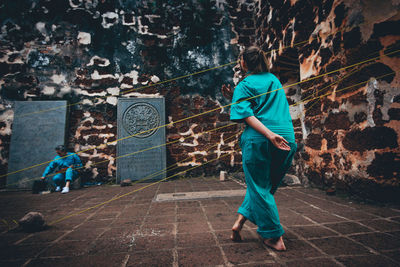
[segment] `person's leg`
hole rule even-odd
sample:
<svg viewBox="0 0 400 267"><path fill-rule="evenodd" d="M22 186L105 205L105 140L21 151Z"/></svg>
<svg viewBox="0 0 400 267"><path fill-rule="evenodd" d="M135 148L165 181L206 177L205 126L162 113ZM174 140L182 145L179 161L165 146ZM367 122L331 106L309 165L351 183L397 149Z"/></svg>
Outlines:
<svg viewBox="0 0 400 267"><path fill-rule="evenodd" d="M238 216L232 227L232 231L231 238L232 240L237 242L242 241L242 239L240 233L241 230L248 217L250 217L249 202L250 201L249 196L249 192L246 192L246 194L244 200L238 210Z"/></svg>
<svg viewBox="0 0 400 267"><path fill-rule="evenodd" d="M295 153L297 149L297 144L295 143L289 143L289 145L291 149L289 152L275 148L273 149L273 153L271 166L275 166L271 169L271 181L272 185L270 191L272 195L274 195L286 174L292 163L293 158Z"/></svg>
<svg viewBox="0 0 400 267"><path fill-rule="evenodd" d="M52 179L54 184L56 187L56 191L60 191L60 189L64 182L64 174L62 173L57 173L59 174L55 174Z"/></svg>
<svg viewBox="0 0 400 267"><path fill-rule="evenodd" d="M70 184L73 180L76 175L74 170L70 167L71 168L68 168L65 174L65 186L62 191L62 193L67 193L69 192Z"/></svg>
<svg viewBox="0 0 400 267"><path fill-rule="evenodd" d="M292 162L292 160L297 149L297 145L294 143L290 143L291 150L289 152L285 151L275 148L275 147L271 148L271 153L272 157L271 166L275 166L271 170L270 174L271 180L271 187L270 192L273 196L276 191L284 177ZM264 244L268 246L277 250L286 250L286 248L282 236L278 238L272 238L264 239Z"/></svg>
<svg viewBox="0 0 400 267"><path fill-rule="evenodd" d="M232 227L232 231L231 238L232 241L238 242L242 241L242 236L241 238L240 232L242 229L244 224L247 219L241 214L238 214L238 218L237 219Z"/></svg>
<svg viewBox="0 0 400 267"><path fill-rule="evenodd" d="M269 240L264 244L268 245L273 241L280 245L272 246L274 249L281 250L285 249L281 238L284 232L280 222L277 208L274 197L271 193L272 184L270 178L272 157L271 150L273 145L268 141L255 139L246 146L242 153L246 155L243 159L247 186L247 190L250 194L249 209L251 213L252 221L258 226L257 233L265 240Z"/></svg>

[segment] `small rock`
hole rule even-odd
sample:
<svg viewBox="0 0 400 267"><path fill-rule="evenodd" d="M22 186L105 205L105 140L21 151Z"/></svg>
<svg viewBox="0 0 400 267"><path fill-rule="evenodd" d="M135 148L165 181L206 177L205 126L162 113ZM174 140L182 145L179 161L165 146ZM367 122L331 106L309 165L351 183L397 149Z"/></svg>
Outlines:
<svg viewBox="0 0 400 267"><path fill-rule="evenodd" d="M23 217L19 220L19 225L22 229L23 231L28 232L34 232L43 230L45 226L45 222L44 217L41 213L37 212L29 212Z"/></svg>
<svg viewBox="0 0 400 267"><path fill-rule="evenodd" d="M132 184L130 179L125 179L123 180L122 180L120 184L121 186L122 187L127 186L131 186Z"/></svg>
<svg viewBox="0 0 400 267"><path fill-rule="evenodd" d="M298 177L294 175L288 174L287 173L283 179L282 183L288 186L299 185L301 185L301 183Z"/></svg>

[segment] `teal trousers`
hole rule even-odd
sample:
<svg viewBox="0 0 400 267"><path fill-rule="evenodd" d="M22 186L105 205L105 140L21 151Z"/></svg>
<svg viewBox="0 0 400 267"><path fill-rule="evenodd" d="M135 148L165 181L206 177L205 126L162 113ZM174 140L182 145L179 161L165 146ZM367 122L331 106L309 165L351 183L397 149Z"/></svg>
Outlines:
<svg viewBox="0 0 400 267"><path fill-rule="evenodd" d="M281 150L277 148L267 139L263 137L249 137L241 140L242 156L243 166L247 187L246 195L242 204L237 211L253 223L258 226L257 231L262 238L273 238L282 236L284 231L280 223L277 207L273 196L290 166L297 147L296 143L289 143L291 150L287 151Z"/></svg>

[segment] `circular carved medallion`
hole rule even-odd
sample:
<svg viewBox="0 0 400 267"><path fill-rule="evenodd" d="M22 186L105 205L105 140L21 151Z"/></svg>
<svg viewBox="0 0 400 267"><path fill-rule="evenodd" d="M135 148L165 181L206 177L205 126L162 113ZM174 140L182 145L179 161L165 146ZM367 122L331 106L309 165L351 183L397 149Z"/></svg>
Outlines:
<svg viewBox="0 0 400 267"><path fill-rule="evenodd" d="M141 138L149 137L157 131L156 127L157 128L160 124L160 117L159 113L155 107L147 103L141 102L132 105L124 112L122 120L124 128L130 135L134 135L134 137Z"/></svg>

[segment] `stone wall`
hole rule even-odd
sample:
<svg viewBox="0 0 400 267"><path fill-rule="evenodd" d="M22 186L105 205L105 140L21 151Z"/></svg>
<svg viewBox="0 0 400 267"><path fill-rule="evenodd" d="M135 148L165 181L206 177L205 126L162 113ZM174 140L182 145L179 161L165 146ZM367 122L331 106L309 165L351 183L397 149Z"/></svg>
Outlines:
<svg viewBox="0 0 400 267"><path fill-rule="evenodd" d="M6 174L9 144L12 128L14 100L49 100L64 99L70 102L68 141L70 150L77 152L116 140L116 106L118 97L164 96L166 100L166 122L171 123L228 104L219 91L221 84L235 84L243 77L235 63L225 67L160 84L156 83L235 61L241 48L255 42L268 53L272 72L278 75L285 88L291 108L299 149L290 172L299 176L304 184L312 184L323 188L334 187L383 200L392 199L399 193L399 111L400 107L399 82L399 54L383 55L400 49L399 1L347 0L309 1L305 0L230 0L156 1L70 1L15 0L0 6L1 33L0 38L0 174ZM221 155L233 153L220 160L191 171L188 175L216 175L221 170L240 171L241 159L237 139L242 126L237 125L206 134L202 133L229 124L229 107L167 126L167 142L180 141L167 146L167 165L178 164L169 174L205 163ZM79 153L85 165L85 179L112 181L115 177L116 156L115 143ZM288 85L354 64L376 56L380 58L289 87Z"/></svg>
<svg viewBox="0 0 400 267"><path fill-rule="evenodd" d="M400 49L400 5L398 1L341 0L329 1L278 0L274 1L257 1L253 4L243 0L241 10L252 9L255 28L255 42L266 51L277 49L269 55L272 71L277 74L286 85L316 77L315 79L285 89L291 104L296 103L300 100L308 100L291 108L299 148L292 171L306 182L325 188L334 187L359 194L366 197L384 200L395 200L400 192L400 171L399 144L400 140L399 105L400 94L399 85L400 53L390 53ZM319 75L355 64L377 56L381 58L360 64L320 77ZM314 98L328 93L330 94L319 99ZM247 40L243 40L242 44L247 46Z"/></svg>
<svg viewBox="0 0 400 267"><path fill-rule="evenodd" d="M227 104L219 92L222 82L232 82L232 65L191 76L186 75L237 60L237 54L229 43L232 38L230 19L225 10L225 3L218 1L136 1L27 1L8 1L0 6L1 35L0 56L0 174L6 174L10 137L12 133L13 111L13 100L25 101L66 99L69 103L68 149L79 153L85 167L83 172L85 180L111 181L115 180L116 160L116 123L117 119L116 108L118 97L151 97L164 96L166 100L166 123L175 123L167 127L167 142L180 141L167 145L168 165L178 164L169 174L200 165L221 155L234 152L240 127L232 126L210 133L202 133L231 123L226 109L221 109L189 120L177 121ZM240 168L241 157L239 151L221 160L192 171L188 175L215 174L222 170L234 170ZM157 83L183 76L187 77L153 86ZM0 184L4 185L5 176Z"/></svg>

